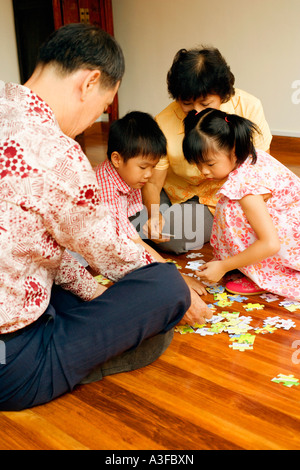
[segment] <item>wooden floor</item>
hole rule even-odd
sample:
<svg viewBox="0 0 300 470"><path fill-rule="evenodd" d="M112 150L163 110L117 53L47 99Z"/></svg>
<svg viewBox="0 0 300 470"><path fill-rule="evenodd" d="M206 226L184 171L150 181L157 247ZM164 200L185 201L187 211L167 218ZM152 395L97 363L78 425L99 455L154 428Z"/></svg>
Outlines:
<svg viewBox="0 0 300 470"><path fill-rule="evenodd" d="M73 393L63 396L49 404L20 412L0 412L0 449L67 450L174 450L277 449L300 449L300 386L288 387L270 380L280 374L291 374L300 379L300 310L290 312L279 304L279 300L269 303L258 296L253 296L243 303L236 302L224 308L217 306L216 313L226 311L252 317L251 324L254 328L262 326L264 318L277 316L295 321L296 327L286 331L278 328L274 333L257 334L252 350L241 351L230 348L229 336L226 332L216 335L203 337L194 333L185 334L175 333L174 340L166 352L153 364L143 369L106 378L100 382L78 387ZM300 154L299 141L286 139L286 145L291 144L286 163L299 170ZM273 155L285 163L281 139L275 139ZM243 305L249 302L264 305L262 310L246 311ZM192 272L185 268L187 261L186 256L172 257L185 272ZM209 260L211 251L208 244L201 251L205 260ZM215 302L213 295L208 293L204 299L207 303ZM85 142L88 155L88 137Z"/></svg>

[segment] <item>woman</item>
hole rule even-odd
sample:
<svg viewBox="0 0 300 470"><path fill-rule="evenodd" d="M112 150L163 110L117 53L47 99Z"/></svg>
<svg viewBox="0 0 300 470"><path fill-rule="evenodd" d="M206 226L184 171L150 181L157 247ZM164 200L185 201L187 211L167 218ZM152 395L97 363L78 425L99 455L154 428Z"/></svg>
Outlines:
<svg viewBox="0 0 300 470"><path fill-rule="evenodd" d="M205 179L198 168L185 160L182 149L182 143L184 135L184 126L183 121L189 111L194 110L199 112L208 107L217 109L249 119L255 123L260 132L255 134L254 141L255 147L265 151L269 150L272 137L269 127L265 119L261 103L258 99L244 91L234 88L235 78L225 60L217 48L206 48L202 49L179 50L167 75L168 92L174 101L155 118L167 138L168 152L166 156L161 158L155 169L152 177L143 189L143 202L147 209L149 217L148 221L144 228L145 235L155 242L160 244L160 249L177 253L181 253L200 247L210 239L214 211L217 201L216 194L222 183ZM171 234L172 238L163 235L163 233ZM172 217L174 222L172 227Z"/></svg>

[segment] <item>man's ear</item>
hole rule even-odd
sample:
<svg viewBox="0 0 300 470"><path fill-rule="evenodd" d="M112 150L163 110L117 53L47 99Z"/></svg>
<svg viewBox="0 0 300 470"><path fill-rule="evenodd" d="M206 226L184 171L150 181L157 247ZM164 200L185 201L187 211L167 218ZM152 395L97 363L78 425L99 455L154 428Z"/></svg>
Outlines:
<svg viewBox="0 0 300 470"><path fill-rule="evenodd" d="M99 70L86 70L82 77L81 88L81 99L84 101L86 98L95 87L95 86L99 87L99 85L101 73Z"/></svg>
<svg viewBox="0 0 300 470"><path fill-rule="evenodd" d="M111 162L115 169L117 169L119 168L121 163L123 162L123 158L122 157L119 153L120 152L114 151L111 155Z"/></svg>

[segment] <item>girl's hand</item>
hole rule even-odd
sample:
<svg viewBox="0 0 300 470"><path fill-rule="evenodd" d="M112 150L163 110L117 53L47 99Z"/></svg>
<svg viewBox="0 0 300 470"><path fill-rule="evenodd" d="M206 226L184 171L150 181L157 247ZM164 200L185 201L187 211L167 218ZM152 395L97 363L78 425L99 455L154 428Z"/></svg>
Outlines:
<svg viewBox="0 0 300 470"><path fill-rule="evenodd" d="M211 283L215 283L217 282L226 274L227 270L224 269L222 261L211 261L199 267L199 271L196 271L196 275L201 279L204 281Z"/></svg>

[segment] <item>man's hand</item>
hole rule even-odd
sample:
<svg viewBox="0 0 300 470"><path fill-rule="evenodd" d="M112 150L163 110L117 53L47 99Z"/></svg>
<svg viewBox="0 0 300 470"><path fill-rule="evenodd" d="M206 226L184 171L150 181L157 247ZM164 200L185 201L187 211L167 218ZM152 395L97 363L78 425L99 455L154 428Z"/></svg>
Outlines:
<svg viewBox="0 0 300 470"><path fill-rule="evenodd" d="M207 293L206 289L204 284L198 280L194 278L184 274L182 274L183 277L188 286L193 289L200 295L206 295Z"/></svg>
<svg viewBox="0 0 300 470"><path fill-rule="evenodd" d="M197 323L200 324L205 324L206 320L212 318L212 311L208 307L205 302L201 299L199 295L194 289L190 288L191 298L191 305L189 309L183 318L180 323L185 324L193 325Z"/></svg>

